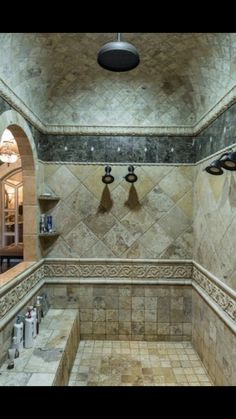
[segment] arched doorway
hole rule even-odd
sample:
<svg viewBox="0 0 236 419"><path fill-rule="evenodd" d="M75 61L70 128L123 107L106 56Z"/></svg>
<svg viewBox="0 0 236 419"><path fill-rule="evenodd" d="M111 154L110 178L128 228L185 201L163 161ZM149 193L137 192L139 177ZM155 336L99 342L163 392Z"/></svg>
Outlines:
<svg viewBox="0 0 236 419"><path fill-rule="evenodd" d="M14 111L7 111L0 115L0 137L1 137L5 129L8 129L12 134L17 144L21 161L23 193L23 206L22 210L23 222L23 260L27 262L30 261L36 261L39 259L38 246L38 227L37 222L38 218L37 187L36 183L37 175L36 177L37 167L37 157L34 140L32 136L32 133L23 117Z"/></svg>

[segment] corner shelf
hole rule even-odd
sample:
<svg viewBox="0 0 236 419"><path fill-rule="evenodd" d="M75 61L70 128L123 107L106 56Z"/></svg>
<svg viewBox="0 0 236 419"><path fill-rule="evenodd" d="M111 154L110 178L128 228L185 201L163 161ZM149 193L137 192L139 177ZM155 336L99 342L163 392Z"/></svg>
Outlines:
<svg viewBox="0 0 236 419"><path fill-rule="evenodd" d="M55 203L60 200L60 197L55 195L39 195L38 198L38 200L40 204L41 210L45 210L47 212L54 207ZM43 233L39 233L38 236L40 239L55 239L61 234L58 232L45 232ZM43 241L44 244L44 240Z"/></svg>
<svg viewBox="0 0 236 419"><path fill-rule="evenodd" d="M59 196L47 195L40 195L38 198L38 200L43 201L56 201L60 200L60 197Z"/></svg>
<svg viewBox="0 0 236 419"><path fill-rule="evenodd" d="M39 233L39 237L48 237L46 238L51 237L56 237L60 235L60 233L56 232L48 233L50 232L47 232L43 233Z"/></svg>

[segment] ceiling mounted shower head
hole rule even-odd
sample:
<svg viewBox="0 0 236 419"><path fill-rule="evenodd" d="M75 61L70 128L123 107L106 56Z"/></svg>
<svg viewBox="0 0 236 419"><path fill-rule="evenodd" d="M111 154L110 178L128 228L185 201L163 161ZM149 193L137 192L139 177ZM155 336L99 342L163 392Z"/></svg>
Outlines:
<svg viewBox="0 0 236 419"><path fill-rule="evenodd" d="M131 70L138 66L139 62L140 62L139 55L134 45L130 43L121 40L121 35L119 32L117 35L117 40L104 44L98 54L97 60L100 66L108 70L116 72L122 72Z"/></svg>
<svg viewBox="0 0 236 419"><path fill-rule="evenodd" d="M102 176L102 182L106 184L110 184L114 181L114 177L110 174L111 171L111 167L110 166L106 166L105 169L105 175Z"/></svg>

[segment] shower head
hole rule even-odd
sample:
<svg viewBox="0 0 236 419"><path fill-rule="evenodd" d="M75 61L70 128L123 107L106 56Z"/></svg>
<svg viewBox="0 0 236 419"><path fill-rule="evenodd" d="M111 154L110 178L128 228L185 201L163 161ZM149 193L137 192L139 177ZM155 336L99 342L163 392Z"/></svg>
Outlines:
<svg viewBox="0 0 236 419"><path fill-rule="evenodd" d="M131 70L138 66L139 62L140 62L139 55L134 45L130 43L121 40L121 35L119 32L117 35L117 40L104 44L98 54L97 60L100 66L108 70L116 72L122 72Z"/></svg>
<svg viewBox="0 0 236 419"><path fill-rule="evenodd" d="M137 181L138 179L137 175L134 172L134 168L131 164L128 168L128 172L130 172L125 176L125 180L130 183L133 183Z"/></svg>
<svg viewBox="0 0 236 419"><path fill-rule="evenodd" d="M236 170L236 153L235 151L234 153L232 149L227 152L221 155L219 159L214 161L208 166L203 170L206 170L209 174L216 175L221 175L225 172L221 169L223 168L227 170L234 171Z"/></svg>
<svg viewBox="0 0 236 419"><path fill-rule="evenodd" d="M105 169L105 175L102 176L102 182L106 184L110 184L114 181L114 177L110 174L111 171L111 167L110 166L106 166Z"/></svg>

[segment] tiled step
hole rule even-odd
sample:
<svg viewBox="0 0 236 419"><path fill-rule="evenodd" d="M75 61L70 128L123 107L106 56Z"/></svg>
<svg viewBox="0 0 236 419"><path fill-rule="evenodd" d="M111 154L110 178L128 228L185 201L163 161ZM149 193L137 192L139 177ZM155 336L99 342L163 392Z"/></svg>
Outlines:
<svg viewBox="0 0 236 419"><path fill-rule="evenodd" d="M35 339L33 348L25 349L20 353L20 357L16 359L14 369L10 370L7 369L7 361L0 367L0 386L64 386L68 384L69 376L77 350L79 342L79 312L75 309L50 309L46 317L41 320L39 335Z"/></svg>

